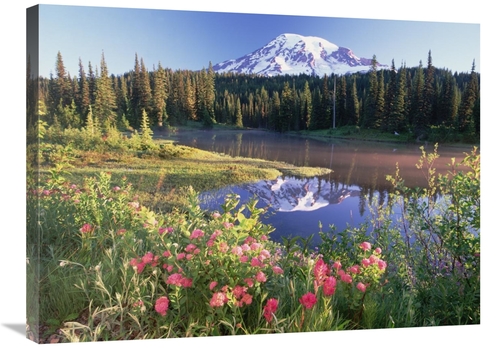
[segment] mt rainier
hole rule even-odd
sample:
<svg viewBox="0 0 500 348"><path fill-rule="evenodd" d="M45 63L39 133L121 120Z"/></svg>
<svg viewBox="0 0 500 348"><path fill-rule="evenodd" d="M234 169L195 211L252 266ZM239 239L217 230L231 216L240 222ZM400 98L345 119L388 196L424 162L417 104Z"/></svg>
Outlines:
<svg viewBox="0 0 500 348"><path fill-rule="evenodd" d="M287 74L292 75L304 74L320 76L333 74L345 74L369 71L371 64L371 58L359 58L348 48L340 47L322 38L313 36L305 36L287 33L280 35L261 48L240 58L227 60L213 66L214 72L235 72L249 74L256 74L270 76L283 75ZM377 64L381 68L387 68L387 65Z"/></svg>

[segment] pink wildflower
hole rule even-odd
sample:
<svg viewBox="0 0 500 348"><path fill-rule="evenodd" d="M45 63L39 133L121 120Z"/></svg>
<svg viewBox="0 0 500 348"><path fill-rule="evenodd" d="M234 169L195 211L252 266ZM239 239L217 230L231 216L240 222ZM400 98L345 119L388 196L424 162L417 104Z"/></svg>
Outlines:
<svg viewBox="0 0 500 348"><path fill-rule="evenodd" d="M212 215L212 217L216 219L220 217L222 215L218 212L214 212Z"/></svg>
<svg viewBox="0 0 500 348"><path fill-rule="evenodd" d="M244 304L249 305L253 302L252 301L253 296L247 293L244 293L240 301L239 301L237 305L240 307L244 306L242 305Z"/></svg>
<svg viewBox="0 0 500 348"><path fill-rule="evenodd" d="M168 258L168 257L172 256L171 255L170 251L166 250L163 254L163 256Z"/></svg>
<svg viewBox="0 0 500 348"><path fill-rule="evenodd" d="M370 250L371 248L371 244L368 242L364 242L359 245L364 251Z"/></svg>
<svg viewBox="0 0 500 348"><path fill-rule="evenodd" d="M242 245L241 248L243 252L245 252L251 250L249 245L245 243L245 244Z"/></svg>
<svg viewBox="0 0 500 348"><path fill-rule="evenodd" d="M193 282L193 280L188 278L183 277L180 281L180 285L185 288L191 287Z"/></svg>
<svg viewBox="0 0 500 348"><path fill-rule="evenodd" d="M262 271L258 271L256 274L256 280L261 283L266 282L267 279L265 275Z"/></svg>
<svg viewBox="0 0 500 348"><path fill-rule="evenodd" d="M264 250L261 251L259 255L259 259L262 261L268 258L270 258L270 256L271 256L269 251L264 249Z"/></svg>
<svg viewBox="0 0 500 348"><path fill-rule="evenodd" d="M263 309L263 315L268 323L272 321L273 314L277 311L278 305L278 300L274 298L270 298L267 302Z"/></svg>
<svg viewBox="0 0 500 348"><path fill-rule="evenodd" d="M126 233L126 229L120 229L116 232L117 234L118 235L124 235Z"/></svg>
<svg viewBox="0 0 500 348"><path fill-rule="evenodd" d="M310 309L316 304L317 300L316 296L313 293L309 292L308 292L299 299L299 301L306 309Z"/></svg>
<svg viewBox="0 0 500 348"><path fill-rule="evenodd" d="M283 269L282 269L278 266L273 266L272 269L275 274L282 274L284 273Z"/></svg>
<svg viewBox="0 0 500 348"><path fill-rule="evenodd" d="M387 263L385 261L381 260L378 261L378 266L380 270L384 270L387 266Z"/></svg>
<svg viewBox="0 0 500 348"><path fill-rule="evenodd" d="M115 188L114 186L112 190L116 192L120 190L121 188L119 186L115 186Z"/></svg>
<svg viewBox="0 0 500 348"><path fill-rule="evenodd" d="M232 250L232 254L239 256L241 256L243 253L243 251L241 247L239 246L234 246Z"/></svg>
<svg viewBox="0 0 500 348"><path fill-rule="evenodd" d="M209 289L212 290L213 290L214 287L217 286L218 282L216 281L212 281L209 285Z"/></svg>
<svg viewBox="0 0 500 348"><path fill-rule="evenodd" d="M193 252L193 251L197 248L196 245L192 244L188 244L185 249L186 252L189 253Z"/></svg>
<svg viewBox="0 0 500 348"><path fill-rule="evenodd" d="M229 229L230 229L235 226L233 225L235 224L227 222L223 222L223 224L224 228Z"/></svg>
<svg viewBox="0 0 500 348"><path fill-rule="evenodd" d="M334 294L336 289L336 279L332 276L331 276L327 278L326 279L323 285L323 292L325 296L330 296Z"/></svg>
<svg viewBox="0 0 500 348"><path fill-rule="evenodd" d="M359 265L353 265L355 266L351 266L348 270L350 272L354 274L358 274L360 272L359 267Z"/></svg>
<svg viewBox="0 0 500 348"><path fill-rule="evenodd" d="M365 268L366 267L370 266L371 263L369 259L365 258L362 260L362 264Z"/></svg>
<svg viewBox="0 0 500 348"><path fill-rule="evenodd" d="M239 299L246 293L247 287L239 286L241 285L236 285L233 290L233 294L237 300L238 299Z"/></svg>
<svg viewBox="0 0 500 348"><path fill-rule="evenodd" d="M80 232L84 233L88 233L92 231L93 229L92 225L88 223L84 224L80 229Z"/></svg>
<svg viewBox="0 0 500 348"><path fill-rule="evenodd" d="M341 281L345 282L346 283L352 283L352 278L351 276L347 274L343 274L342 276L341 274Z"/></svg>
<svg viewBox="0 0 500 348"><path fill-rule="evenodd" d="M204 236L204 232L203 231L199 229L195 229L191 234L189 238L192 239L198 239Z"/></svg>
<svg viewBox="0 0 500 348"><path fill-rule="evenodd" d="M177 260L181 260L185 258L186 254L184 253L179 253L177 256Z"/></svg>
<svg viewBox="0 0 500 348"><path fill-rule="evenodd" d="M229 247L227 243L225 242L221 242L219 245L219 251L222 253L226 253L228 251Z"/></svg>
<svg viewBox="0 0 500 348"><path fill-rule="evenodd" d="M240 262L244 263L248 262L248 256L244 255L240 257Z"/></svg>
<svg viewBox="0 0 500 348"><path fill-rule="evenodd" d="M192 259L194 256L193 254L188 254L187 253L186 258L188 261Z"/></svg>
<svg viewBox="0 0 500 348"><path fill-rule="evenodd" d="M253 251L260 249L262 245L260 244L262 243L259 243L255 242L250 245L251 250L255 250Z"/></svg>
<svg viewBox="0 0 500 348"><path fill-rule="evenodd" d="M378 262L379 260L379 258L377 256L373 255L372 254L369 258L371 264L374 264Z"/></svg>
<svg viewBox="0 0 500 348"><path fill-rule="evenodd" d="M375 250L375 251L377 254L381 254L382 252L381 248L379 247L378 246Z"/></svg>
<svg viewBox="0 0 500 348"><path fill-rule="evenodd" d="M169 299L165 296L162 296L156 300L155 307L156 312L157 312L163 316L165 316L168 310L169 303Z"/></svg>
<svg viewBox="0 0 500 348"><path fill-rule="evenodd" d="M255 258L252 258L251 262L251 266L254 267L261 267L264 265L261 262L258 258L254 257Z"/></svg>
<svg viewBox="0 0 500 348"><path fill-rule="evenodd" d="M179 273L174 273L169 276L166 281L166 284L174 285L178 286L182 286L182 282L183 276Z"/></svg>
<svg viewBox="0 0 500 348"><path fill-rule="evenodd" d="M211 307L220 307L224 306L225 303L227 303L228 299L225 293L221 292L217 292L213 294L212 298L209 303Z"/></svg>
<svg viewBox="0 0 500 348"><path fill-rule="evenodd" d="M335 261L333 264L333 268L337 269L337 270L341 269L342 265L339 261Z"/></svg>
<svg viewBox="0 0 500 348"><path fill-rule="evenodd" d="M314 267L314 274L317 281L319 285L321 285L329 274L331 272L330 271L327 265L321 258L316 261L316 263Z"/></svg>
<svg viewBox="0 0 500 348"><path fill-rule="evenodd" d="M142 258L142 262L145 262L143 263L148 264L152 262L154 258L154 254L150 252L146 253Z"/></svg>
<svg viewBox="0 0 500 348"><path fill-rule="evenodd" d="M366 290L366 285L360 282L356 285L356 288L362 292L365 292Z"/></svg>
<svg viewBox="0 0 500 348"><path fill-rule="evenodd" d="M246 278L243 280L247 283L248 287L253 287L254 283L252 278Z"/></svg>

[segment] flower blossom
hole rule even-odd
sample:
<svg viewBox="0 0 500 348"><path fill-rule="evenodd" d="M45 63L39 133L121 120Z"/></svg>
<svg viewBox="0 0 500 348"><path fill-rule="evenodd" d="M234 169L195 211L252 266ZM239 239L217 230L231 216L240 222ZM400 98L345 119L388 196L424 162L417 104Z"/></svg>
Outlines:
<svg viewBox="0 0 500 348"><path fill-rule="evenodd" d="M274 298L270 298L267 302L263 309L263 315L268 323L272 321L273 314L277 311L278 305L278 300Z"/></svg>
<svg viewBox="0 0 500 348"><path fill-rule="evenodd" d="M366 290L366 285L360 282L356 285L356 288L362 292L365 292Z"/></svg>
<svg viewBox="0 0 500 348"><path fill-rule="evenodd" d="M273 266L272 269L275 274L282 274L284 273L283 269L282 269L278 266Z"/></svg>
<svg viewBox="0 0 500 348"><path fill-rule="evenodd" d="M258 271L256 275L256 280L261 283L266 282L267 279L265 275L262 271Z"/></svg>
<svg viewBox="0 0 500 348"><path fill-rule="evenodd" d="M316 296L313 293L309 292L308 292L299 299L299 301L306 309L310 309L316 304L317 300Z"/></svg>
<svg viewBox="0 0 500 348"><path fill-rule="evenodd" d="M80 232L84 233L88 233L92 231L93 229L92 225L88 223L84 224L80 229Z"/></svg>
<svg viewBox="0 0 500 348"><path fill-rule="evenodd" d="M167 312L169 303L169 299L165 296L162 296L156 300L155 307L156 312L157 312L163 316L165 316Z"/></svg>
<svg viewBox="0 0 500 348"><path fill-rule="evenodd" d="M371 244L368 242L364 242L359 245L364 251L370 250L371 248Z"/></svg>
<svg viewBox="0 0 500 348"><path fill-rule="evenodd" d="M314 275L319 285L323 284L324 281L328 275L329 275L330 271L327 264L321 258L319 259L318 259L314 267Z"/></svg>
<svg viewBox="0 0 500 348"><path fill-rule="evenodd" d="M323 292L325 296L330 296L334 294L336 289L336 279L332 276L331 276L327 278L326 279L323 285Z"/></svg>
<svg viewBox="0 0 500 348"><path fill-rule="evenodd" d="M204 236L204 232L203 231L199 229L195 229L191 234L189 238L192 239L198 239Z"/></svg>
<svg viewBox="0 0 500 348"><path fill-rule="evenodd" d="M212 281L209 285L209 289L212 290L213 290L214 287L217 286L218 282L216 281Z"/></svg>
<svg viewBox="0 0 500 348"><path fill-rule="evenodd" d="M210 306L213 307L220 307L224 306L225 303L227 303L228 299L225 293L221 292L217 292L213 294L212 298L209 303Z"/></svg>

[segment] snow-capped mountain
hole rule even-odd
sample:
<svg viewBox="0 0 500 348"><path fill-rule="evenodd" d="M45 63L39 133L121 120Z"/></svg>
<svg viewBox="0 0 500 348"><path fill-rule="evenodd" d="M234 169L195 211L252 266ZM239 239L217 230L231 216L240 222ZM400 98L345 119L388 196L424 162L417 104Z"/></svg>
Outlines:
<svg viewBox="0 0 500 348"><path fill-rule="evenodd" d="M200 200L206 209L217 209L223 202L226 195L234 193L247 198L254 197L258 198L260 207L269 207L277 212L314 211L325 207L332 204L340 204L345 199L349 197L356 197L360 195L359 189L350 187L346 188L336 188L326 181L318 178L311 178L301 179L290 177L279 177L274 180L266 180L230 187L214 192L207 192L201 195Z"/></svg>
<svg viewBox="0 0 500 348"><path fill-rule="evenodd" d="M233 72L271 76L288 74L292 75L305 74L318 76L329 75L333 73L341 75L358 72L368 72L371 65L371 58L359 58L348 48L340 47L320 37L308 36L287 33L280 35L263 47L242 57L221 62L213 66L215 72ZM379 68L387 68L388 66L379 64Z"/></svg>
<svg viewBox="0 0 500 348"><path fill-rule="evenodd" d="M266 180L255 183L243 185L244 188L268 206L272 207L276 211L286 212L301 211L313 211L327 206L331 204L339 204L345 199L352 196L359 196L359 191L346 188L333 188L327 181L316 178L302 179L287 177L284 178L280 177L275 180Z"/></svg>

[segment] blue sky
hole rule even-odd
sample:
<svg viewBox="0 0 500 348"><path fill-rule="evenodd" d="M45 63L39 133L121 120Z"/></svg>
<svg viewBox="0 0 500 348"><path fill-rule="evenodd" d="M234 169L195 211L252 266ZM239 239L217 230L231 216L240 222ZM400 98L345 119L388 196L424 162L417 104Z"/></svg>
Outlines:
<svg viewBox="0 0 500 348"><path fill-rule="evenodd" d="M480 24L421 21L365 19L325 16L208 12L158 9L116 8L77 6L42 5L40 12L40 74L44 76L54 73L57 51L61 52L67 70L73 75L78 74L78 61L80 57L87 72L89 60L95 68L99 63L103 51L110 73L121 74L133 69L136 52L150 70L160 62L164 68L197 70L208 66L210 61L214 64L247 54L263 46L281 33L293 33L309 36L319 36L339 46L348 47L359 57L371 58L375 54L379 62L390 65L393 59L397 68L403 63L410 67L418 65L420 61L426 66L429 49L431 52L434 66L460 72L470 70L474 59L476 64L476 71L480 72Z"/></svg>

